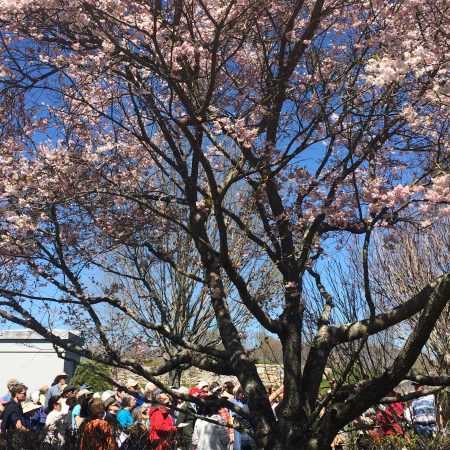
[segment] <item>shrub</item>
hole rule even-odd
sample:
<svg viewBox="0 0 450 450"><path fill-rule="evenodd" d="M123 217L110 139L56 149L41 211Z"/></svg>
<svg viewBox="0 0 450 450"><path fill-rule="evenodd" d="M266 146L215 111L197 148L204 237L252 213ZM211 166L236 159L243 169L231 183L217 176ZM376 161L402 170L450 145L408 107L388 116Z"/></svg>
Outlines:
<svg viewBox="0 0 450 450"><path fill-rule="evenodd" d="M83 360L78 366L72 379L72 384L80 386L84 384L88 384L91 385L94 391L104 391L110 389L111 383L104 377L110 377L110 372L109 368L105 365L94 361L88 360Z"/></svg>

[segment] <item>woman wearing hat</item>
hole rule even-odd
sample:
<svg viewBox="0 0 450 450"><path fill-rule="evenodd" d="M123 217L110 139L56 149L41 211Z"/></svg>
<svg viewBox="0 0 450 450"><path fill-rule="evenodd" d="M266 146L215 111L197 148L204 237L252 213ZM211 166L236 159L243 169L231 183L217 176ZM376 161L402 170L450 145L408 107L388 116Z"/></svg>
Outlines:
<svg viewBox="0 0 450 450"><path fill-rule="evenodd" d="M66 381L68 377L67 373L62 372L56 376L49 390L47 391L45 400L45 404L44 406L48 408L48 403L51 397L54 396L60 396L62 393L64 385L66 385Z"/></svg>
<svg viewBox="0 0 450 450"><path fill-rule="evenodd" d="M71 417L71 425L73 430L77 430L80 426L84 419L87 415L87 403L89 399L92 395L91 391L87 389L80 389L77 395L77 403L72 410ZM83 408L83 413L85 410L86 414L82 414L82 406Z"/></svg>
<svg viewBox="0 0 450 450"><path fill-rule="evenodd" d="M35 403L31 401L27 402L22 403L22 409L25 419L25 425L28 430L39 431L40 426L39 428L40 423L35 421L33 421L33 417L37 411L41 408L41 405Z"/></svg>
<svg viewBox="0 0 450 450"><path fill-rule="evenodd" d="M29 425L30 423L29 429L36 431L34 432L41 436L45 426L47 414L45 408L40 402L39 391L33 391L30 397L31 398L30 407L32 403L35 407L32 412L29 418Z"/></svg>

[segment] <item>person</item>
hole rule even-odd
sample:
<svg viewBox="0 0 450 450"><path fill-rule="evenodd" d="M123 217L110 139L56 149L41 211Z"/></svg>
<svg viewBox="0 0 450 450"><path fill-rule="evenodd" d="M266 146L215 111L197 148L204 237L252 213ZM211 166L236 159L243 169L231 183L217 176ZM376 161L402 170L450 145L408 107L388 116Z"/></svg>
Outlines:
<svg viewBox="0 0 450 450"><path fill-rule="evenodd" d="M152 406L150 409L150 432L149 436L151 448L155 450L171 450L175 443L176 433L177 429L174 418L169 413L169 409L171 402L171 398L166 393L160 393L156 399L159 406Z"/></svg>
<svg viewBox="0 0 450 450"><path fill-rule="evenodd" d="M202 400L206 399L210 394L209 389L208 391L209 386L206 381L200 381L198 385L197 387L195 387L191 388L189 392L191 396L197 397ZM202 415L204 415L204 405L196 405L197 410L197 414ZM199 386L202 386L202 388L198 387Z"/></svg>
<svg viewBox="0 0 450 450"><path fill-rule="evenodd" d="M16 379L9 379L7 383L7 393L0 397L0 421L4 410L4 405L10 401L11 399L11 395L10 390L12 386L20 384L20 382Z"/></svg>
<svg viewBox="0 0 450 450"><path fill-rule="evenodd" d="M45 425L47 415L46 411L44 407L40 402L40 396L39 391L33 391L30 397L31 401L38 407L34 411L29 420L30 422L30 427L26 427L33 430L37 436L42 436Z"/></svg>
<svg viewBox="0 0 450 450"><path fill-rule="evenodd" d="M6 446L7 450L36 450L36 437L34 433L30 432L27 426L28 420L23 411L23 406L25 403L27 387L21 383L12 386L10 390L11 398L5 405L1 429L6 438ZM28 410L27 415L30 413Z"/></svg>
<svg viewBox="0 0 450 450"><path fill-rule="evenodd" d="M235 429L234 432L234 450L256 450L256 443L252 437L248 434L244 432L241 432ZM244 411L249 412L248 406L246 402L246 398L245 391L238 385L233 392L235 398L231 402L235 404L244 410ZM235 413L232 413L234 420L234 424L240 426L247 431L252 431L253 427L248 419L239 415Z"/></svg>
<svg viewBox="0 0 450 450"><path fill-rule="evenodd" d="M37 404L32 401L24 402L23 401L22 405L22 411L24 416L24 420L25 426L28 430L34 431L37 437L40 433L41 429L41 425L40 421L33 421L34 414L41 408L41 405Z"/></svg>
<svg viewBox="0 0 450 450"><path fill-rule="evenodd" d="M111 398L111 397L115 397L117 390L107 390L103 392L100 397L105 404L105 401Z"/></svg>
<svg viewBox="0 0 450 450"><path fill-rule="evenodd" d="M8 441L10 441L7 436L12 436L16 430L25 431L26 429L26 423L21 404L26 400L27 387L23 384L13 384L10 388L11 399L4 405L4 409L2 417L1 432L6 435Z"/></svg>
<svg viewBox="0 0 450 450"><path fill-rule="evenodd" d="M46 423L45 426L45 436L44 440L45 448L52 449L61 447L65 441L65 434L66 424L65 420L66 416L62 410L62 400L60 396L52 396L48 402Z"/></svg>
<svg viewBox="0 0 450 450"><path fill-rule="evenodd" d="M234 399L233 391L235 387L235 386L230 380L224 382L221 396L224 398L228 399L230 402L233 398Z"/></svg>
<svg viewBox="0 0 450 450"><path fill-rule="evenodd" d="M230 440L227 430L227 428L221 417L218 413L219 407L217 406L206 406L204 410L206 418L213 420L218 423L212 423L199 418L195 423L192 439L192 444L196 450L227 450ZM213 400L215 395L210 398Z"/></svg>
<svg viewBox="0 0 450 450"><path fill-rule="evenodd" d="M226 425L233 425L233 418L230 409L226 407L219 408L219 414ZM230 392L226 392L227 387L229 389L231 384L234 387L233 383L229 382L226 382L223 387L220 397L229 401L231 401L234 399L234 395L231 395L231 399L229 393ZM230 439L230 447L234 446L234 429L230 427L227 427L227 432Z"/></svg>
<svg viewBox="0 0 450 450"><path fill-rule="evenodd" d="M1 420L4 409L4 406L7 402L4 400L0 398L0 422Z"/></svg>
<svg viewBox="0 0 450 450"><path fill-rule="evenodd" d="M117 419L120 425L123 430L128 430L131 426L133 424L133 420L132 416L131 411L136 405L136 401L134 397L127 395L122 398L122 408L117 415Z"/></svg>
<svg viewBox="0 0 450 450"><path fill-rule="evenodd" d="M214 394L217 396L219 396L222 392L222 387L219 382L214 381L210 383L210 384L208 387L208 395L210 395Z"/></svg>
<svg viewBox="0 0 450 450"><path fill-rule="evenodd" d="M404 431L402 425L402 421L404 421L404 407L403 403L399 402L395 402L385 405L379 405L378 409L378 413L376 415L376 420L379 425L379 433L383 436L404 436ZM395 397L397 394L394 389L388 393L388 397Z"/></svg>
<svg viewBox="0 0 450 450"><path fill-rule="evenodd" d="M61 401L62 403L62 412L66 414L65 427L65 440L67 448L74 448L77 444L77 430L73 426L72 417L73 409L78 405L77 396L77 388L72 385L67 385L63 390Z"/></svg>
<svg viewBox="0 0 450 450"><path fill-rule="evenodd" d="M125 391L122 389L118 389L115 395L115 398L120 408L122 408L122 400L125 395L127 395Z"/></svg>
<svg viewBox="0 0 450 450"><path fill-rule="evenodd" d="M121 447L121 449L126 450L148 450L148 427L149 413L147 407L143 406L136 406L133 410L132 414L133 418L133 423L129 430L129 436L128 438Z"/></svg>
<svg viewBox="0 0 450 450"><path fill-rule="evenodd" d="M277 416L278 410L283 399L284 395L284 387L282 386L275 389L274 388L269 396L269 401L273 411L276 418Z"/></svg>
<svg viewBox="0 0 450 450"><path fill-rule="evenodd" d="M177 407L179 411L176 420L176 425L187 424L182 426L183 427L178 428L178 433L177 444L179 449L186 450L191 450L192 446L192 437L194 429L195 422L195 418L196 410L193 404L185 400L179 399ZM189 388L182 386L178 390L179 394L188 395L189 393Z"/></svg>
<svg viewBox="0 0 450 450"><path fill-rule="evenodd" d="M107 399L104 402L106 412L105 413L105 420L114 428L119 428L120 425L117 419L117 415L120 409L120 406L118 402L115 397L116 396L112 396Z"/></svg>
<svg viewBox="0 0 450 450"><path fill-rule="evenodd" d="M70 384L66 386L63 388L61 396L62 410L64 414L68 414L70 408L72 407L72 411L75 405L74 401L76 404L77 390L76 386Z"/></svg>
<svg viewBox="0 0 450 450"><path fill-rule="evenodd" d="M428 395L420 396L412 401L410 409L410 414L413 427L416 433L424 437L432 437L436 429L437 422L436 417L436 408L435 399L433 393ZM416 392L420 392L424 390L425 386L414 383L414 385Z"/></svg>
<svg viewBox="0 0 450 450"><path fill-rule="evenodd" d="M132 408L136 407L141 406L144 404L144 398L142 394L140 392L140 386L138 382L133 379L129 379L126 385L127 390L131 392L132 396L134 396L135 400L135 406Z"/></svg>
<svg viewBox="0 0 450 450"><path fill-rule="evenodd" d="M87 405L89 400L92 395L91 391L87 389L80 389L77 395L77 403L72 410L71 417L71 424L73 430L78 430L81 424L87 416ZM83 405L84 414L82 415L81 411Z"/></svg>
<svg viewBox="0 0 450 450"><path fill-rule="evenodd" d="M120 428L120 424L117 419L117 415L120 409L120 406L114 395L104 401L105 409L105 413L104 420L107 421L110 426L112 431L115 438L119 437L121 433Z"/></svg>
<svg viewBox="0 0 450 450"><path fill-rule="evenodd" d="M207 381L203 380L201 380L198 384L197 388L201 390L205 393L208 394L209 392L209 383Z"/></svg>
<svg viewBox="0 0 450 450"><path fill-rule="evenodd" d="M148 382L145 386L143 396L144 400L146 404L151 404L154 400L155 396L155 392L158 388L157 387L154 383L150 382Z"/></svg>
<svg viewBox="0 0 450 450"><path fill-rule="evenodd" d="M21 384L20 381L14 378L7 381L7 391L1 398L2 403L5 404L10 401L12 397L11 394L11 389L13 386Z"/></svg>
<svg viewBox="0 0 450 450"><path fill-rule="evenodd" d="M46 395L49 389L49 386L47 385L41 385L38 390L39 390L39 402L45 409L45 401Z"/></svg>
<svg viewBox="0 0 450 450"><path fill-rule="evenodd" d="M63 388L63 387L66 383L66 381L68 377L66 373L62 372L56 376L49 390L47 391L44 405L47 409L48 407L48 403L51 397L56 396L61 396Z"/></svg>
<svg viewBox="0 0 450 450"><path fill-rule="evenodd" d="M118 447L111 428L108 422L103 418L105 413L105 406L100 398L93 398L89 400L88 411L88 417L81 433L80 446L80 450L117 450Z"/></svg>

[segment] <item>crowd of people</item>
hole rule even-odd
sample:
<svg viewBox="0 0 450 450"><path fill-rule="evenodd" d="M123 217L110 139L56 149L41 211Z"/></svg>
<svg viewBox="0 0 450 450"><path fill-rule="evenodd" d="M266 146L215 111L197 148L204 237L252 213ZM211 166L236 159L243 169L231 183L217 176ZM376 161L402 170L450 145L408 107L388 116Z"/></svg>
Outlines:
<svg viewBox="0 0 450 450"><path fill-rule="evenodd" d="M416 392L417 397L413 398L409 401L395 401L405 393L394 389L386 395L393 400L377 405L368 410L360 417L348 426L349 431L353 429L353 433L359 436L358 443L361 450L365 450L367 442L380 440L387 437L402 438L404 442L412 442L414 438L421 449L427 448L424 442L435 436L439 428L443 428L442 418L439 416L435 396L424 391L425 386L413 382L411 385ZM344 431L336 436L332 448L336 450L340 450L345 448L348 433Z"/></svg>
<svg viewBox="0 0 450 450"><path fill-rule="evenodd" d="M258 447L251 436L252 426L249 420L224 407L215 406L217 398L224 398L248 411L244 389L228 381L223 384L202 381L195 387L172 388L183 395L190 395L195 398L214 400L198 404L172 398L151 382L141 387L137 381L129 379L124 389L113 389L98 393L88 384L77 386L70 384L67 374L61 372L55 378L51 386L43 386L29 393L28 387L15 378L7 382L7 392L0 400L1 439L8 450L120 450L230 450L254 450ZM272 398L276 399L281 395L277 394Z"/></svg>
<svg viewBox="0 0 450 450"><path fill-rule="evenodd" d="M97 392L88 384L77 386L70 384L66 373L60 373L55 378L51 386L43 386L32 392L16 378L7 382L7 392L0 400L1 440L9 450L175 450L256 450L257 446L252 437L252 425L249 420L224 406L219 408L217 400L223 398L238 406L244 411L248 411L245 390L229 381L223 383L202 381L195 387L171 388L181 395L210 401L196 403L185 400L172 398L151 382L142 387L137 381L129 379L124 388ZM395 401L372 408L358 421L365 435L377 439L383 436L401 436L407 439L412 433L425 437L432 437L436 431L437 419L435 399L433 395L422 395L408 403ZM270 390L269 398L276 416L283 395L283 388ZM345 448L345 433L337 435L332 447L336 449ZM393 390L388 396L394 397L398 394ZM422 386L416 385L416 390L422 390Z"/></svg>

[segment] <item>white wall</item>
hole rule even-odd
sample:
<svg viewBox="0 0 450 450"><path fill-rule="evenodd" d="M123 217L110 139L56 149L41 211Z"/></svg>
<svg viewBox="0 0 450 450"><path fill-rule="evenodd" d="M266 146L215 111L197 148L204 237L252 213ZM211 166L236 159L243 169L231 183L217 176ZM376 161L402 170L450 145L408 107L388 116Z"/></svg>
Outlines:
<svg viewBox="0 0 450 450"><path fill-rule="evenodd" d="M7 330L0 333L0 396L6 392L6 384L9 379L16 378L29 387L29 394L40 386L44 384L50 385L57 374L63 371L67 373L69 377L73 376L77 364L60 358L57 355L51 343L50 343L35 333L25 330ZM68 331L59 331L58 334L62 339L80 339L76 335ZM73 354L68 354L67 356L79 362L79 357Z"/></svg>

